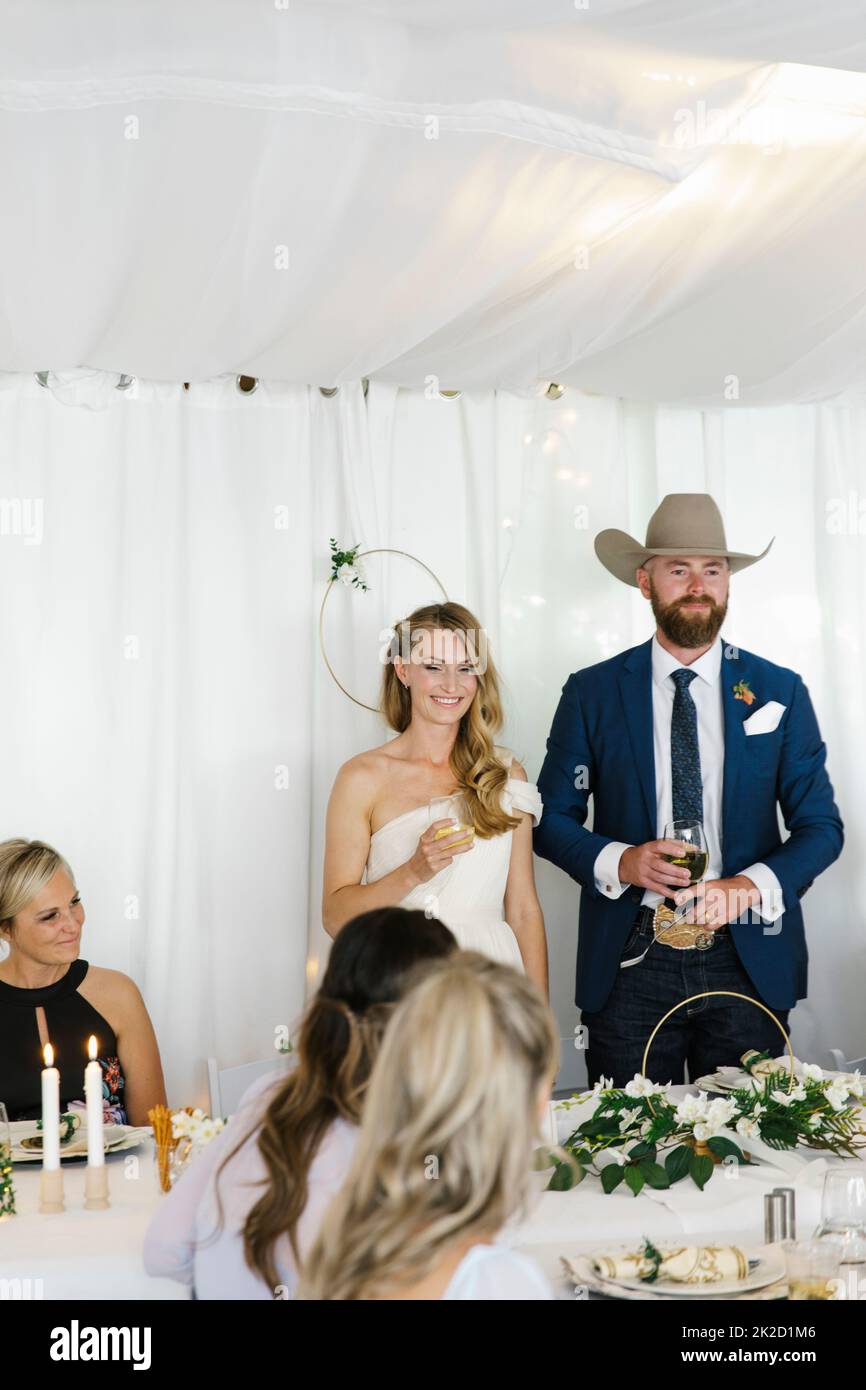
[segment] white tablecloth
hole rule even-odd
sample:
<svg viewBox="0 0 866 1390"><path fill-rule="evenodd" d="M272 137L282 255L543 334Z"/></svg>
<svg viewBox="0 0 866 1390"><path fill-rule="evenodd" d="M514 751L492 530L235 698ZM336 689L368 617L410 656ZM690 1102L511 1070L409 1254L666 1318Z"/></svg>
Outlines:
<svg viewBox="0 0 866 1390"><path fill-rule="evenodd" d="M542 1191L529 1218L505 1231L502 1238L540 1264L561 1298L574 1298L573 1286L564 1276L559 1257L600 1249L622 1242L639 1241L643 1235L658 1240L721 1241L752 1245L764 1244L763 1196L777 1185L795 1188L797 1236L810 1238L819 1220L824 1175L828 1166L855 1161L804 1149L776 1152L760 1142L742 1141L742 1147L762 1163L753 1167L718 1165L702 1192L688 1177L666 1190L643 1189L636 1198L623 1184L610 1194L604 1194L597 1176L588 1173L581 1184L567 1192ZM591 1103L565 1110L556 1109L556 1127L560 1142L593 1113ZM676 1099L697 1091L696 1087L671 1087Z"/></svg>
<svg viewBox="0 0 866 1390"><path fill-rule="evenodd" d="M816 1155L805 1150L777 1153L751 1141L744 1147L769 1163L753 1168L716 1168L702 1193L688 1178L666 1191L643 1190L636 1199L624 1186L605 1196L597 1177L589 1175L571 1192L540 1192L530 1218L503 1233L503 1239L539 1262L561 1298L573 1298L573 1289L563 1276L560 1257L646 1236L656 1239L701 1238L752 1244L763 1244L763 1194L780 1185L796 1187L798 1236L810 1236L818 1222L824 1173L828 1165L852 1161ZM0 1224L0 1287L9 1297L16 1287L1 1281L32 1281L29 1296L53 1300L188 1299L189 1289L173 1281L148 1277L142 1265L141 1248L150 1217L161 1199L151 1139L138 1148L108 1157L111 1207L105 1211L84 1211L84 1163L63 1164L66 1212L44 1216L38 1211L40 1172L39 1165L14 1166L17 1215ZM589 1106L556 1112L557 1136L563 1140L591 1111ZM683 1096L690 1088L680 1087L673 1094Z"/></svg>
<svg viewBox="0 0 866 1390"><path fill-rule="evenodd" d="M144 1235L151 1216L161 1198L151 1138L136 1148L107 1157L111 1207L103 1211L84 1211L85 1163L67 1162L63 1164L65 1212L51 1215L39 1213L40 1165L15 1165L13 1169L17 1214L0 1223L0 1297L34 1297L49 1300L134 1300L189 1299L189 1288L171 1280L150 1278L143 1268L141 1253Z"/></svg>

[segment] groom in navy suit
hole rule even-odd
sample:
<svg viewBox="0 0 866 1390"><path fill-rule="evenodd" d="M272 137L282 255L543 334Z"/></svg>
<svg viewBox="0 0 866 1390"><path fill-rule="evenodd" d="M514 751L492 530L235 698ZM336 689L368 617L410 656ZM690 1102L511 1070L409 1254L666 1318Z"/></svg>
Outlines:
<svg viewBox="0 0 866 1390"><path fill-rule="evenodd" d="M605 1076L621 1087L639 1071L650 1032L668 1010L691 996L719 989L728 995L698 999L673 1013L654 1040L646 1069L652 1080L678 1083L731 1064L752 1048L778 1055L785 1045L771 1014L787 1029L789 1009L806 994L808 958L800 900L813 881L841 853L843 829L825 766L825 749L807 689L797 673L728 645L719 634L727 609L730 574L764 557L730 551L717 505L707 494L673 494L665 498L650 521L644 547L621 531L604 531L595 539L598 558L620 580L637 586L651 605L657 627L652 640L570 676L562 689L538 783L545 809L533 836L535 851L567 872L581 887L575 1000L587 1029L589 1084ZM690 871L669 861L683 855L683 842L665 839L665 828L676 820L702 823L709 859L703 881L689 887ZM780 836L777 807L789 834ZM585 825L592 796L593 827Z"/></svg>

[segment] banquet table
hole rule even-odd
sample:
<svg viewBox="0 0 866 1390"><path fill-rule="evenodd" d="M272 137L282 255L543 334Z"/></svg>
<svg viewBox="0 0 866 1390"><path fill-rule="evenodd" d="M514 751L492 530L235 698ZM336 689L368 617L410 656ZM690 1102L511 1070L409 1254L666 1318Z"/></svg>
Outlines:
<svg viewBox="0 0 866 1390"><path fill-rule="evenodd" d="M499 1238L539 1262L561 1300L582 1296L564 1275L560 1258L647 1236L656 1240L723 1241L751 1245L763 1244L763 1194L780 1185L795 1187L798 1235L810 1236L818 1222L824 1173L829 1165L853 1161L802 1149L778 1153L750 1140L746 1148L763 1162L754 1168L717 1167L702 1193L688 1178L667 1191L643 1191L635 1198L622 1187L605 1196L597 1178L591 1175L569 1192L540 1191L547 1178L541 1173L531 1215L506 1229ZM104 1211L84 1211L85 1163L63 1163L66 1211L58 1215L39 1214L40 1166L14 1165L17 1214L0 1223L0 1297L17 1297L18 1280L24 1296L56 1300L188 1300L190 1289L174 1281L149 1277L142 1266L142 1241L150 1219L161 1199L151 1138L135 1149L107 1155L111 1207ZM557 1135L561 1141L591 1112L590 1104L569 1110L554 1106ZM671 1087L676 1098L698 1091L697 1087Z"/></svg>
<svg viewBox="0 0 866 1390"><path fill-rule="evenodd" d="M63 1161L65 1211L59 1214L39 1213L40 1164L15 1164L13 1171L17 1214L0 1223L0 1298L28 1297L49 1300L173 1300L190 1298L190 1288L172 1280L150 1277L143 1268L142 1251L144 1236L151 1217L161 1198L151 1137L134 1149L107 1155L110 1208L91 1212L84 1209L85 1162Z"/></svg>
<svg viewBox="0 0 866 1390"><path fill-rule="evenodd" d="M788 1151L774 1151L760 1141L743 1142L743 1146L757 1162L754 1166L718 1165L702 1192L688 1177L666 1190L643 1189L636 1198L624 1185L605 1195L596 1176L590 1175L569 1192L538 1192L531 1214L525 1220L506 1229L500 1238L541 1265L560 1300L585 1296L564 1273L560 1258L604 1249L647 1236L656 1242L686 1240L690 1243L731 1243L750 1246L763 1245L763 1195L780 1186L795 1188L797 1237L810 1238L818 1224L824 1176L829 1166L853 1164L858 1160L802 1148ZM568 1110L554 1106L557 1135L560 1142L593 1112L591 1103ZM697 1094L697 1086L672 1086L669 1093L678 1100L689 1094Z"/></svg>

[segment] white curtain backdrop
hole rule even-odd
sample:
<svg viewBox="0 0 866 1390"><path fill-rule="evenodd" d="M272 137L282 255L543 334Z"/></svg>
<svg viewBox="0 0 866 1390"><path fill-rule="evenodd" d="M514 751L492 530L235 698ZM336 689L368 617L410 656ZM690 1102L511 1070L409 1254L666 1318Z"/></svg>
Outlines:
<svg viewBox="0 0 866 1390"><path fill-rule="evenodd" d="M730 543L747 550L778 537L767 559L734 580L729 639L802 672L817 708L849 840L842 858L806 896L812 995L794 1014L796 1046L820 1060L831 1043L859 1056L866 1048L862 1008L866 748L863 733L866 495L861 493L866 411L805 405L724 413L636 405L569 392L558 401L485 391L450 400L373 381L366 398L358 381L326 400L316 388L267 386L244 398L229 379L184 390L138 383L121 395L106 381L70 382L67 398L107 407L64 404L30 377L8 376L0 389L0 715L5 733L0 836L38 836L57 844L75 869L88 913L83 955L134 976L157 1024L173 1105L205 1101L204 1057L229 1065L271 1055L276 1027L294 1023L327 955L320 913L324 811L334 774L345 758L388 737L381 722L338 690L319 652L318 615L330 570L329 541L406 550L431 567L451 597L470 605L485 626L504 681L508 721L503 738L536 778L559 693L568 673L648 636L652 626L642 600L603 571L591 548L596 531L615 524L641 535L659 496L670 490L711 490L725 512ZM439 591L410 560L371 556L366 595L334 585L322 620L326 651L337 676L359 700L375 703L381 629ZM564 1042L561 1085L582 1080L582 1059L570 1045L578 887L548 863L537 861L537 878L551 946L553 996Z"/></svg>
<svg viewBox="0 0 866 1390"><path fill-rule="evenodd" d="M864 208L866 120L866 43L861 0L701 0L353 0L271 0L158 0L107 9L96 0L44 7L5 0L0 77L0 260L7 268L0 319L0 369L15 372L88 366L163 381L204 381L228 372L323 386L366 376L404 386L519 389L542 378L633 400L675 401L704 407L866 399Z"/></svg>

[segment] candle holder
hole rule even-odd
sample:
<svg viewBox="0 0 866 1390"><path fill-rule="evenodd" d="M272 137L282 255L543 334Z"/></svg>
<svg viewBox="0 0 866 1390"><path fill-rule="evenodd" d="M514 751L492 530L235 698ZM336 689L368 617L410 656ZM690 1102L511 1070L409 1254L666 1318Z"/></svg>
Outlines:
<svg viewBox="0 0 866 1390"><path fill-rule="evenodd" d="M63 1212L65 1208L62 1168L48 1169L43 1168L41 1173L39 1209L41 1213L51 1214Z"/></svg>
<svg viewBox="0 0 866 1390"><path fill-rule="evenodd" d="M88 1164L85 1179L85 1210L106 1210L110 1205L108 1193L108 1178L107 1165L103 1164L97 1165Z"/></svg>

